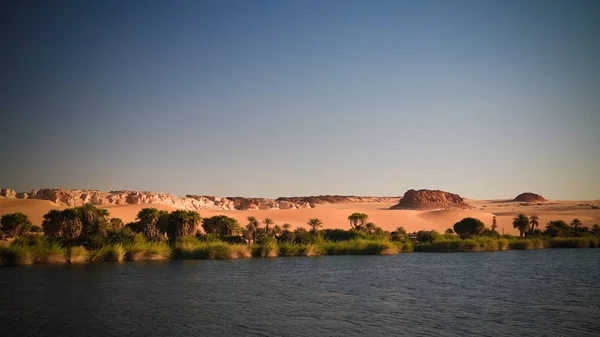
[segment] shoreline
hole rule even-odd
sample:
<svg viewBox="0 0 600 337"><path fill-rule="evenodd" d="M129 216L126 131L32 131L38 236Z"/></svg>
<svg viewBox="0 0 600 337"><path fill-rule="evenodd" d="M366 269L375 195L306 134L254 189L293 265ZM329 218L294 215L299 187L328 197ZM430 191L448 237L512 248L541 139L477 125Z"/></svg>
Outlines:
<svg viewBox="0 0 600 337"><path fill-rule="evenodd" d="M301 256L358 255L395 255L409 253L465 253L492 252L514 250L531 250L573 248L600 248L600 237L584 237L541 239L530 239L484 238L480 237L472 239L447 239L413 244L409 241L401 242L378 240L326 241L310 244L271 243L263 244L230 244L222 241L206 242L190 239L170 245L164 242L147 242L129 245L116 244L107 246L94 250L87 250L82 246L66 247L55 244L36 246L12 246L0 248L0 262L5 267L24 266L38 264L83 264L100 262L151 261L161 261L182 259L215 260L288 257Z"/></svg>

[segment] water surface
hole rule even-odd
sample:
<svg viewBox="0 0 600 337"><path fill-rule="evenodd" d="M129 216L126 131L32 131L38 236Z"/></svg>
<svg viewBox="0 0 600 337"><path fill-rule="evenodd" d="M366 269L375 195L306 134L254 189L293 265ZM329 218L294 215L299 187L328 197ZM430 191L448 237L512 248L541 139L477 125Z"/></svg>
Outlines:
<svg viewBox="0 0 600 337"><path fill-rule="evenodd" d="M227 261L187 261L111 263L65 266L42 265L0 269L0 336L205 336L216 335L239 336L378 336L415 335L600 335L600 249L554 249L556 250L439 254L416 253L391 256L340 256L231 260Z"/></svg>

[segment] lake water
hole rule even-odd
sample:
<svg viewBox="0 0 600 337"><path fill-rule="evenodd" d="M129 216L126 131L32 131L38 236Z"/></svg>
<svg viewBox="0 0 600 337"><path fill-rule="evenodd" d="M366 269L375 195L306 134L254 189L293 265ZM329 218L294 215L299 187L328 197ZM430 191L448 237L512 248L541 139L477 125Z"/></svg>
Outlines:
<svg viewBox="0 0 600 337"><path fill-rule="evenodd" d="M233 260L229 261L190 261L103 263L75 266L36 266L0 269L0 336L362 336L437 335L553 335L600 335L600 249L564 249L557 250L440 254L417 253L392 256L340 256Z"/></svg>

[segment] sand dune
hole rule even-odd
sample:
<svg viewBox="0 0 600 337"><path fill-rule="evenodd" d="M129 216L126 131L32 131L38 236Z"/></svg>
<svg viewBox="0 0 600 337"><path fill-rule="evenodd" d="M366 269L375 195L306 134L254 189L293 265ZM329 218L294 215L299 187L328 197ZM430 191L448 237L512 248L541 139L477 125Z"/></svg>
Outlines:
<svg viewBox="0 0 600 337"><path fill-rule="evenodd" d="M351 228L346 218L352 213L357 212L368 213L370 221L386 230L393 230L400 225L410 232L424 229L442 232L464 217L475 217L480 219L489 227L492 223L492 217L496 216L498 223L498 230L505 233L518 234L511 224L513 216L521 212L527 215L537 214L540 218L540 222L542 229L548 221L560 219L569 222L574 218L579 218L585 226L591 226L596 223L600 223L600 210L592 209L591 205L600 205L600 201L550 201L545 203L526 205L516 202L504 200L467 200L466 202L476 208L472 210L459 209L426 211L410 210L389 210L395 203L360 203L338 204L323 204L311 209L279 210L236 210L232 211L214 210L205 210L200 212L201 216L208 217L221 214L236 218L241 224L245 224L247 216L254 216L261 220L267 217L272 218L277 224L290 223L293 228L300 226L308 227L304 224L310 218L316 217L322 220L325 228ZM10 199L12 200L0 200L0 215L16 212L22 212L28 215L34 224L40 225L44 214L53 209L62 209L66 208L44 200ZM164 210L172 211L176 208L160 205L138 205L109 206L105 207L110 212L112 217L118 217L127 223L135 220L137 214L143 207L154 207Z"/></svg>

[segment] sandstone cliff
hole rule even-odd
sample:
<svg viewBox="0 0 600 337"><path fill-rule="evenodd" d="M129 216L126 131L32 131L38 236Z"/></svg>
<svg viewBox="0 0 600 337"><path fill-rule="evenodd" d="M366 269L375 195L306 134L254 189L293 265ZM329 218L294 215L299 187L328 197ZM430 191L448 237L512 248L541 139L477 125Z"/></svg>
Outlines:
<svg viewBox="0 0 600 337"><path fill-rule="evenodd" d="M180 197L171 194L156 192L124 191L115 191L105 192L94 190L48 189L33 190L29 193L21 193L8 189L0 189L0 199L35 199L48 200L62 206L73 207L80 206L86 203L91 203L99 206L141 204L156 204L189 210L211 209L216 210L248 210L290 209L313 208L318 204L333 203L380 202L390 202L395 201L399 198L375 197L329 196L295 197L272 199L263 198L223 197L196 195L188 195Z"/></svg>
<svg viewBox="0 0 600 337"><path fill-rule="evenodd" d="M393 209L411 209L418 210L437 209L460 208L468 209L472 207L464 202L463 198L456 194L451 193L438 190L429 190L423 189L418 191L411 189L406 192L398 204L390 208Z"/></svg>

